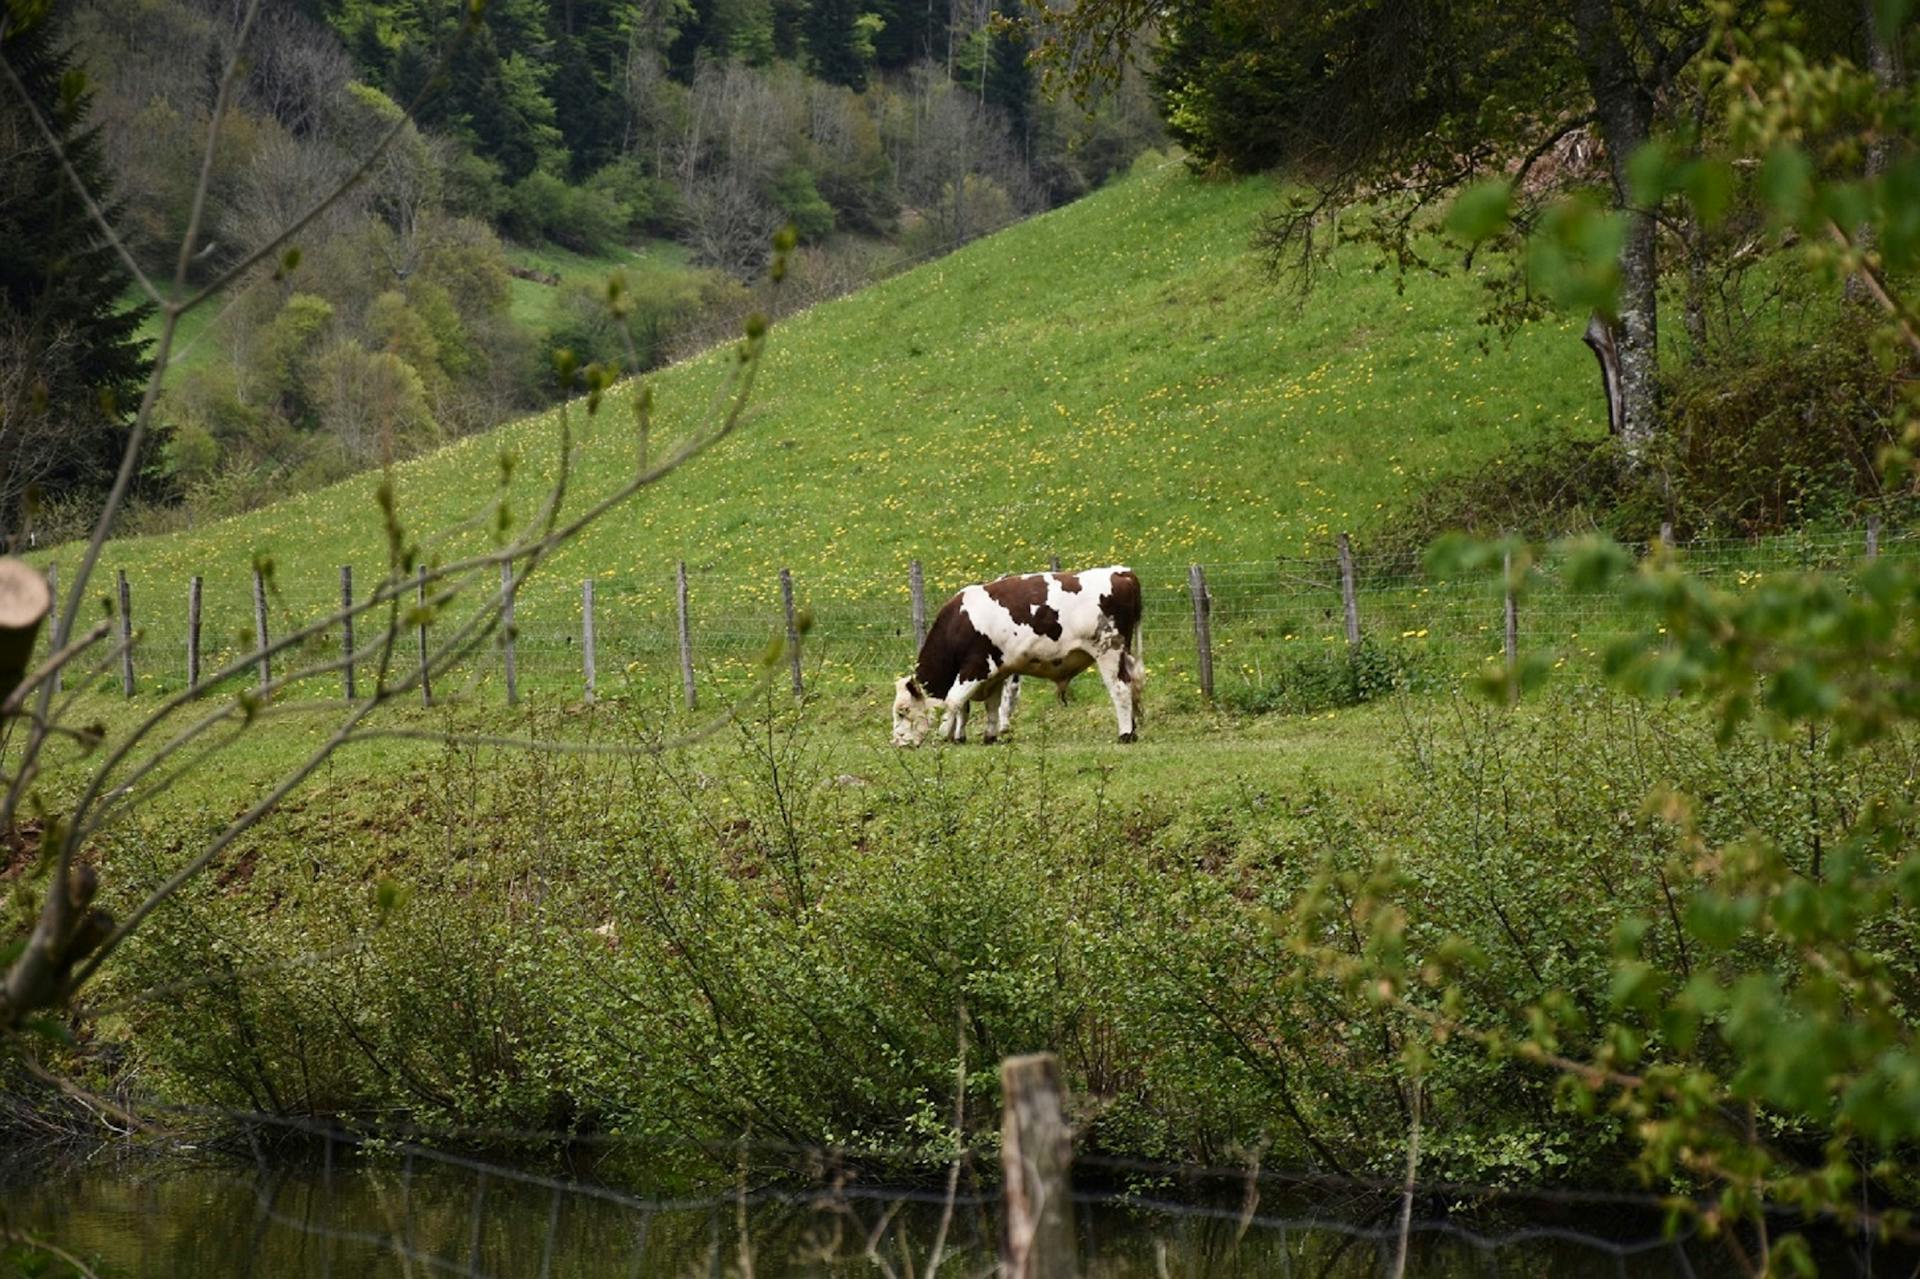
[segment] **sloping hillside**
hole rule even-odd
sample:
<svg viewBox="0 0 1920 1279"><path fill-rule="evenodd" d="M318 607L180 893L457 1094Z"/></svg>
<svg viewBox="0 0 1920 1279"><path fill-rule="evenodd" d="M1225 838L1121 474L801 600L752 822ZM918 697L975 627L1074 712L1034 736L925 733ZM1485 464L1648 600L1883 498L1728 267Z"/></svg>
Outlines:
<svg viewBox="0 0 1920 1279"><path fill-rule="evenodd" d="M577 612L578 579L594 574L604 606L639 617L671 617L671 564L682 557L702 576L703 595L768 597L778 565L791 565L812 601L904 599L908 561L919 556L934 587L1046 562L1233 560L1319 552L1341 528L1361 529L1433 471L1498 460L1513 441L1568 423L1601 429L1594 373L1571 320L1540 325L1484 353L1474 345L1481 284L1468 275L1396 283L1357 252L1342 255L1303 302L1266 278L1248 246L1251 227L1276 194L1268 182L1209 183L1162 162L1103 192L775 328L750 423L740 435L583 537L523 594L522 619ZM245 625L247 566L256 551L272 555L291 610L307 612L333 598L342 562L372 574L384 560L371 475L194 532L113 545L104 566L128 570L157 639L192 573L206 575L210 614L224 630ZM553 412L460 443L398 469L402 519L415 531L448 527L485 508L505 450L519 457L513 509L528 513L555 456ZM609 491L632 466L631 413L616 394L586 430L574 502ZM725 355L717 353L658 375L656 438L677 436L707 408Z"/></svg>

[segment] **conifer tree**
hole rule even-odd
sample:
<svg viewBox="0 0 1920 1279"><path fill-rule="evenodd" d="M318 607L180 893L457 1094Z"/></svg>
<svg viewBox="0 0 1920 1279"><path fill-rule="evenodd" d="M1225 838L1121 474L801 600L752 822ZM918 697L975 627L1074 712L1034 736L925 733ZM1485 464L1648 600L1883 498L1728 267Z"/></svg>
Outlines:
<svg viewBox="0 0 1920 1279"><path fill-rule="evenodd" d="M132 279L98 226L11 82L0 81L0 521L7 530L19 529L22 497L35 484L56 492L112 474L125 443L122 429L152 368L137 332L152 308L125 303ZM92 97L58 29L55 9L12 5L0 11L0 54L53 133L73 170L113 217L116 211L96 131L86 124Z"/></svg>

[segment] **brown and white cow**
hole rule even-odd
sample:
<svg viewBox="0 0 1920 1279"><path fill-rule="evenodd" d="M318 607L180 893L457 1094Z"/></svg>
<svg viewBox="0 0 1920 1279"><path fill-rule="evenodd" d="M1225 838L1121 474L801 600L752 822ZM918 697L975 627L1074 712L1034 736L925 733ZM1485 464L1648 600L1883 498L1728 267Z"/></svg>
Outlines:
<svg viewBox="0 0 1920 1279"><path fill-rule="evenodd" d="M1143 605L1139 580L1130 567L1114 566L1077 572L1018 575L965 587L943 606L923 643L914 674L897 680L892 739L896 746L919 746L932 726L934 706L944 706L946 714L939 734L955 742L964 741L970 703L987 702L986 742L991 743L1010 723L1021 675L1053 680L1064 700L1066 683L1089 667L1097 668L1112 700L1121 743L1135 740L1145 670L1134 652Z"/></svg>

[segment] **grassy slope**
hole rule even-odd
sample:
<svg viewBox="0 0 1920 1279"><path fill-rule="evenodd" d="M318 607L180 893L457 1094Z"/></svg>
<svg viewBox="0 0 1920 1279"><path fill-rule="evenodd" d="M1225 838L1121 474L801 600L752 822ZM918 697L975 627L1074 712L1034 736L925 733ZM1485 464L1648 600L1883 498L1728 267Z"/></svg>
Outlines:
<svg viewBox="0 0 1920 1279"><path fill-rule="evenodd" d="M1339 528L1360 526L1431 472L1497 459L1512 440L1558 425L1597 425L1590 362L1571 322L1535 326L1508 348L1475 349L1478 285L1471 277L1413 281L1403 294L1359 255L1343 255L1304 304L1267 281L1247 246L1250 227L1276 193L1267 183L1205 184L1169 165L980 242L948 258L802 316L776 328L750 428L578 542L523 597L523 619L573 610L579 576L600 575L600 597L615 615L667 616L670 564L685 557L710 596L726 586L763 598L779 564L790 564L814 601L903 598L908 560L921 557L935 586L1042 562L1051 549L1070 562L1246 559L1322 549ZM147 598L179 599L187 575L207 574L210 604L241 597L253 553L274 554L292 607L325 601L343 561L374 569L383 559L369 476L204 529L109 547L107 568L126 568ZM503 449L521 456L513 505L524 513L553 464L556 413L546 413L399 468L402 517L416 531L448 527L487 505ZM581 501L617 485L633 458L625 401L616 395L586 433L576 494ZM678 435L703 413L725 358L715 354L659 376L657 433Z"/></svg>

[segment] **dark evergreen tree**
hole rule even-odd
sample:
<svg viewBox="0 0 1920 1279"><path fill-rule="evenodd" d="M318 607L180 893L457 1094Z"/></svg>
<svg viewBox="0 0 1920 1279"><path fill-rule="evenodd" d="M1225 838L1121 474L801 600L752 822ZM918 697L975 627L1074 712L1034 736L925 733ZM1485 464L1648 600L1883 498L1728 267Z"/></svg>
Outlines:
<svg viewBox="0 0 1920 1279"><path fill-rule="evenodd" d="M32 484L58 492L101 482L117 468L126 438L123 430L152 367L137 332L152 308L125 304L131 278L11 87L0 83L0 360L21 376L0 381L19 390L0 399L0 519L17 529L21 498ZM11 20L0 15L0 50L47 121L76 173L109 213L117 214L97 135L87 124L92 97L58 31L57 7L36 21L22 21L16 6Z"/></svg>
<svg viewBox="0 0 1920 1279"><path fill-rule="evenodd" d="M882 24L874 39L875 65L882 70L901 70L916 62L932 58L946 46L946 26L950 7L947 3L934 4L926 0L873 0L867 7L882 19Z"/></svg>
<svg viewBox="0 0 1920 1279"><path fill-rule="evenodd" d="M813 75L828 82L863 92L867 84L868 68L860 46L858 23L863 11L861 0L810 0L803 27L804 40Z"/></svg>
<svg viewBox="0 0 1920 1279"><path fill-rule="evenodd" d="M1009 25L992 32L986 86L986 100L1006 113L1011 141L1020 148L1023 158L1031 160L1036 87L1035 77L1029 62L1031 39L1019 26Z"/></svg>

